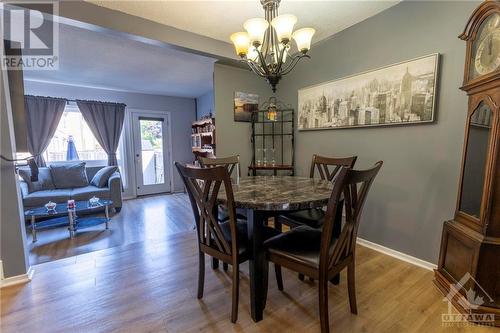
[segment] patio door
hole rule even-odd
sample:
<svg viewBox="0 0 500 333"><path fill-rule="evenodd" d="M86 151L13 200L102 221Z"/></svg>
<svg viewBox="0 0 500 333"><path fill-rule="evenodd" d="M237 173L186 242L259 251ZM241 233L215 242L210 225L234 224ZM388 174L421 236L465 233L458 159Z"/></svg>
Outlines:
<svg viewBox="0 0 500 333"><path fill-rule="evenodd" d="M139 112L132 115L134 157L135 161L136 185L136 189L137 195L144 195L171 192L170 169L170 152L168 116L163 114Z"/></svg>

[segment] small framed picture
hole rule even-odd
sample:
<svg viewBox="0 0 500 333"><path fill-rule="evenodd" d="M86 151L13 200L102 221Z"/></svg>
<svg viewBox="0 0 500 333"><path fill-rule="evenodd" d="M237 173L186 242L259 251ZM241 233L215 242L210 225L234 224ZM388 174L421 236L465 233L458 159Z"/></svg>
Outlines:
<svg viewBox="0 0 500 333"><path fill-rule="evenodd" d="M258 111L259 95L255 94L240 92L235 92L234 97L234 122L251 122L252 116L252 112Z"/></svg>

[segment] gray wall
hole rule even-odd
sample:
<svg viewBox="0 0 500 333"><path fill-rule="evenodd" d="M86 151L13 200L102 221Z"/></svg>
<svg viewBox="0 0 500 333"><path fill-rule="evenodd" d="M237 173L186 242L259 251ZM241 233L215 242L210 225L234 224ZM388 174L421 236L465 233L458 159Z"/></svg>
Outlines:
<svg viewBox="0 0 500 333"><path fill-rule="evenodd" d="M196 99L196 113L197 119L199 119L212 113L212 116L215 116L214 103L214 91L212 90L197 98Z"/></svg>
<svg viewBox="0 0 500 333"><path fill-rule="evenodd" d="M271 95L271 90L265 81L248 70L231 67L215 63L214 69L214 88L216 119L216 156L221 157L240 154L241 171L242 175L246 175L248 167L251 161L251 145L250 141L251 133L251 127L250 123L240 122L234 122L234 92L237 91L251 93L259 95L259 104L262 104Z"/></svg>
<svg viewBox="0 0 500 333"><path fill-rule="evenodd" d="M25 274L29 265L27 254L25 250L26 239L24 223L21 223L21 216L22 212L19 188L16 179L13 163L0 160L0 258L2 261L5 278ZM8 87L4 83L4 71L0 69L0 136L1 154L9 158L13 158L13 153L15 150L10 104L10 98L6 100L6 94L8 97Z"/></svg>
<svg viewBox="0 0 500 333"><path fill-rule="evenodd" d="M478 2L409 2L405 1L379 14L343 31L313 47L310 60L303 61L278 87L280 99L297 107L297 89L304 87L437 52L441 54L441 71L437 104L437 120L434 124L409 126L297 132L296 158L298 173L305 176L313 153L335 156L359 155L357 168L369 167L378 160L384 160L384 165L372 188L365 210L359 237L434 263L437 262L443 220L453 218L457 191L467 104L466 94L458 89L462 84L465 53L465 43L457 38Z"/></svg>
<svg viewBox="0 0 500 333"><path fill-rule="evenodd" d="M152 111L167 111L171 113L172 149L172 160L186 163L192 161L193 157L191 151L191 123L195 120L196 114L195 103L195 99L165 96L141 94L135 93L73 86L45 83L30 81L25 81L25 93L29 94L47 96L60 97L72 99L89 99L125 103L128 109L136 109ZM178 173L174 171L174 191L182 191L184 187ZM133 158L127 160L128 170L133 170ZM128 172L128 180L127 184L134 184L132 177L134 177L131 172ZM131 192L127 190L126 196L130 196Z"/></svg>

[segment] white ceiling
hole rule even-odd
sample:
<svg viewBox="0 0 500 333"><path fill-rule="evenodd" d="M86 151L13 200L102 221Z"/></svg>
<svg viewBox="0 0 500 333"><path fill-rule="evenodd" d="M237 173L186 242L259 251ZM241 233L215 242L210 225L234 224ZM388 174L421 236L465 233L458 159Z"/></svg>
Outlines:
<svg viewBox="0 0 500 333"><path fill-rule="evenodd" d="M103 32L96 32L62 24L60 30L59 71L25 71L24 75L27 80L62 83L72 85L142 93L197 98L212 89L213 81L213 65L215 59L158 46L151 45Z"/></svg>
<svg viewBox="0 0 500 333"><path fill-rule="evenodd" d="M229 35L234 32L243 30L242 24L246 19L254 17L263 17L264 13L259 0L205 1L190 0L178 1L165 0L161 1L126 1L104 0L88 0L93 3L111 9L116 10L180 29L224 41L229 42ZM310 26L316 29L316 34L313 39L313 43L321 40L381 12L398 3L400 1L382 1L378 0L352 1L338 1L282 0L279 12L283 14L290 13L298 17L297 28Z"/></svg>
<svg viewBox="0 0 500 333"><path fill-rule="evenodd" d="M170 48L147 44L114 34L83 29L72 26L60 24L60 34L59 71L25 71L25 79L30 80L61 83L71 85L162 95L188 97L198 97L212 89L213 81L213 64L216 59L184 52ZM99 5L184 30L227 42L232 32L241 31L243 21L252 17L263 16L260 0L226 1L194 1L190 0L178 1L90 1ZM398 3L400 1L304 1L282 0L279 13L293 13L299 18L297 28L311 26L318 30L312 42L317 42L382 11Z"/></svg>

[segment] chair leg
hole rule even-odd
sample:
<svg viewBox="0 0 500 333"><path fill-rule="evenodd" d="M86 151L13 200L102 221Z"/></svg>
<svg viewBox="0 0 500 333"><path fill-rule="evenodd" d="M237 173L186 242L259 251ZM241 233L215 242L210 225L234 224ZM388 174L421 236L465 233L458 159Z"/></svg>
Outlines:
<svg viewBox="0 0 500 333"><path fill-rule="evenodd" d="M274 266L275 270L276 280L277 282L278 290L283 291L284 288L283 285L282 273L281 266L280 266L276 264Z"/></svg>
<svg viewBox="0 0 500 333"><path fill-rule="evenodd" d="M329 333L329 323L328 300L328 281L320 278L319 281L319 309L320 315L321 333Z"/></svg>
<svg viewBox="0 0 500 333"><path fill-rule="evenodd" d="M212 269L218 269L219 265L219 260L213 257L212 258Z"/></svg>
<svg viewBox="0 0 500 333"><path fill-rule="evenodd" d="M305 277L302 273L299 273L298 276L299 280L304 281Z"/></svg>
<svg viewBox="0 0 500 333"><path fill-rule="evenodd" d="M199 266L198 285L198 294L197 296L199 300L203 297L204 287L205 266L205 258L204 253L200 251L199 254Z"/></svg>
<svg viewBox="0 0 500 333"><path fill-rule="evenodd" d="M264 292L264 293L262 301L262 307L265 308L267 301L268 290L269 278L269 261L266 260L264 267L262 281L263 279L264 285L263 284Z"/></svg>
<svg viewBox="0 0 500 333"><path fill-rule="evenodd" d="M355 281L355 262L353 259L352 261L348 266L348 275L347 279L348 284L349 304L350 302L351 313L356 314L357 314L357 304L356 300Z"/></svg>
<svg viewBox="0 0 500 333"><path fill-rule="evenodd" d="M224 271L228 271L228 264L224 262L223 263L223 269Z"/></svg>
<svg viewBox="0 0 500 333"><path fill-rule="evenodd" d="M232 304L231 321L232 323L236 323L238 315L239 290L239 265L235 265L233 266L232 287Z"/></svg>

